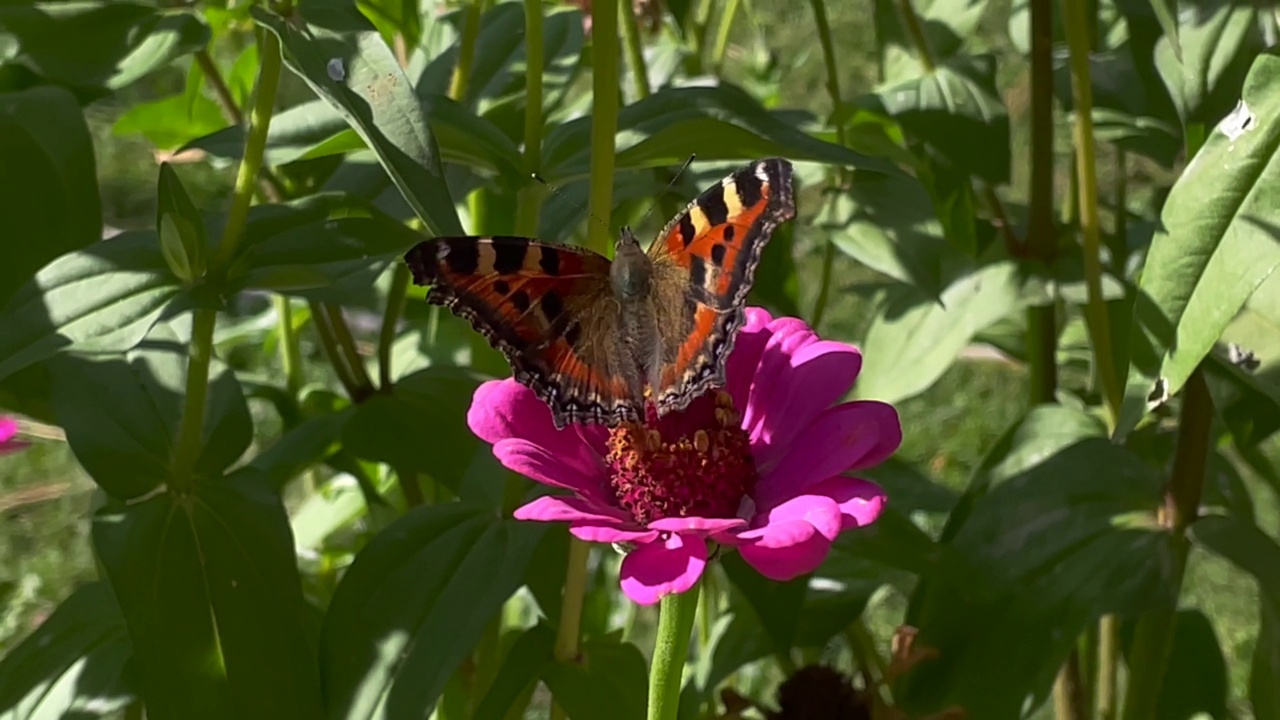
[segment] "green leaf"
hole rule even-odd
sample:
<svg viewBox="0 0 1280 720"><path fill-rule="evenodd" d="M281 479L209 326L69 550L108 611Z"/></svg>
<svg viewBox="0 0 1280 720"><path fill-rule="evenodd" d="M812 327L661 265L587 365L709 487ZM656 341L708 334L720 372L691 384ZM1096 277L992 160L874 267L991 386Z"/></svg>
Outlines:
<svg viewBox="0 0 1280 720"><path fill-rule="evenodd" d="M1155 65L1184 124L1215 121L1223 115L1239 91L1241 79L1250 62L1266 46L1258 23L1258 10L1250 5L1221 0L1186 2L1168 0L1171 7L1176 7L1179 26L1176 33L1167 34L1156 42L1154 55ZM1156 15L1163 25L1168 19L1159 11ZM1162 1L1153 3L1154 8L1164 10Z"/></svg>
<svg viewBox="0 0 1280 720"><path fill-rule="evenodd" d="M6 329L0 337L0 378L67 349L89 352L122 352L137 346L180 291L166 265L153 231L127 233L60 257L36 273L0 313L0 325Z"/></svg>
<svg viewBox="0 0 1280 720"><path fill-rule="evenodd" d="M275 488L281 488L300 473L321 461L338 447L341 431L351 414L345 412L326 414L306 420L286 431L250 462L250 466L263 473Z"/></svg>
<svg viewBox="0 0 1280 720"><path fill-rule="evenodd" d="M769 155L783 155L795 161L807 160L891 172L896 170L883 161L816 138L770 112L743 91L727 84L714 87L667 87L620 110L616 142L617 170L678 166L695 152L700 160L746 161ZM544 143L544 177L555 185L588 176L590 116L565 122L549 132Z"/></svg>
<svg viewBox="0 0 1280 720"><path fill-rule="evenodd" d="M1280 212L1274 188L1280 179L1280 164L1275 153L1280 144L1280 56L1267 54L1259 56L1246 84L1242 104L1215 129L1172 188L1161 215L1161 225L1148 252L1134 308L1135 332L1131 333L1129 374L1115 436L1122 439L1148 411L1148 396L1159 398L1177 393L1254 290L1280 265Z"/></svg>
<svg viewBox="0 0 1280 720"><path fill-rule="evenodd" d="M1248 573L1257 581L1260 593L1273 612L1280 613L1280 544L1249 521L1232 516L1210 515L1199 518L1191 527L1191 534L1194 541Z"/></svg>
<svg viewBox="0 0 1280 720"><path fill-rule="evenodd" d="M959 703L974 717L1014 717L1031 711L1048 696L1058 670L1082 631L1106 613L1133 614L1157 602L1172 602L1168 575L1173 565L1169 537L1155 527L1153 514L1160 502L1162 480L1152 467L1128 451L1099 438L1078 441L1006 481L980 499L950 544L964 571L936 574L914 597L907 621L920 629L919 645L938 649L938 659L914 667L895 697L908 714Z"/></svg>
<svg viewBox="0 0 1280 720"><path fill-rule="evenodd" d="M159 175L156 228L165 260L173 274L187 284L191 284L204 275L206 270L206 251L208 242L202 217L184 188L180 179L169 163L161 163Z"/></svg>
<svg viewBox="0 0 1280 720"><path fill-rule="evenodd" d="M446 183L439 154L409 80L376 30L352 7L335 1L309 3L299 9L308 25L304 30L276 15L256 7L251 11L255 20L280 37L285 64L340 113L374 153L402 195L433 235L464 235Z"/></svg>
<svg viewBox="0 0 1280 720"><path fill-rule="evenodd" d="M54 83L99 94L104 90L118 90L186 55L206 47L210 39L210 30L197 15L187 12L166 11L142 4L102 0L94 2L46 2L27 4L10 4L0 7L0 30L14 34L19 44L18 60Z"/></svg>
<svg viewBox="0 0 1280 720"><path fill-rule="evenodd" d="M800 608L804 605L809 579L808 575L801 576L787 582L776 582L767 579L743 560L738 553L724 555L721 561L724 571L756 613L776 652L784 654L789 652L794 642L801 615Z"/></svg>
<svg viewBox="0 0 1280 720"><path fill-rule="evenodd" d="M475 448L480 444L465 423L466 412L481 378L472 372L448 367L428 367L403 378L395 384L393 393L376 395L360 405L342 431L343 445L358 457L384 462L398 471L423 472L457 493Z"/></svg>
<svg viewBox="0 0 1280 720"><path fill-rule="evenodd" d="M994 184L1008 183L1010 170L1010 128L1008 115L996 86L994 56L957 57L937 66L934 71L880 90L874 97L884 112L898 121L906 132L926 142L953 165Z"/></svg>
<svg viewBox="0 0 1280 720"><path fill-rule="evenodd" d="M555 663L546 673L543 678L557 705L564 709L567 715L577 720L638 720L645 717L646 707L647 664L636 645L605 638L591 638L581 645L581 660Z"/></svg>
<svg viewBox="0 0 1280 720"><path fill-rule="evenodd" d="M140 497L171 478L171 455L186 396L187 349L167 326L161 325L137 348L122 355L62 355L49 363L54 409L76 459L109 494L122 501ZM215 477L239 458L252 440L252 421L236 376L216 359L212 361L201 452L194 471L201 477Z"/></svg>
<svg viewBox="0 0 1280 720"><path fill-rule="evenodd" d="M1228 683L1226 662L1223 656L1221 644L1209 619L1201 610L1191 609L1177 611L1173 638L1156 708L1155 720L1189 720L1206 715L1217 720L1224 720L1230 716L1227 712Z"/></svg>
<svg viewBox="0 0 1280 720"><path fill-rule="evenodd" d="M520 699L531 693L542 675L554 662L555 633L549 626L541 623L521 632L506 655L495 679L484 695L472 718L476 720L504 720Z"/></svg>
<svg viewBox="0 0 1280 720"><path fill-rule="evenodd" d="M37 87L25 91L0 94L0 185L6 189L0 197L0 216L5 218L4 248L6 261L0 265L0 304L7 300L38 270L60 255L100 241L102 234L101 204L95 171L94 148L82 114L73 96L55 87ZM0 16L7 9L0 6Z"/></svg>
<svg viewBox="0 0 1280 720"><path fill-rule="evenodd" d="M112 501L95 515L93 542L123 611L134 647L133 666L150 718L194 720L232 717L313 719L321 716L319 680L304 625L304 607L288 519L281 501L261 474L247 469L226 478L197 483L189 497L163 493L131 506Z"/></svg>
<svg viewBox="0 0 1280 720"><path fill-rule="evenodd" d="M540 524L497 519L490 509L454 503L415 508L380 533L360 552L338 586L325 618L321 641L321 662L330 717L369 720L376 718L427 717L438 700L446 682L479 641L485 629L518 586L543 531Z"/></svg>
<svg viewBox="0 0 1280 720"><path fill-rule="evenodd" d="M1260 623L1250 669L1249 698L1255 718L1280 716L1280 684L1275 683L1275 678L1280 676L1280 618L1274 603L1262 598L1259 609Z"/></svg>
<svg viewBox="0 0 1280 720"><path fill-rule="evenodd" d="M201 91L206 77L197 64L193 63L187 74L186 87L183 93L153 101L140 103L131 106L118 118L112 127L113 133L118 136L139 133L159 149L172 150L195 138L212 133L226 126L227 122L215 102ZM252 50L257 45L248 45Z"/></svg>
<svg viewBox="0 0 1280 720"><path fill-rule="evenodd" d="M695 717L703 703L709 699L722 682L744 665L768 656L775 650L755 611L749 609L738 593L731 593L729 608L719 613L711 629L709 647L700 653L699 660L681 690L681 717Z"/></svg>
<svg viewBox="0 0 1280 720"><path fill-rule="evenodd" d="M132 650L120 610L106 582L95 581L77 589L30 635L0 661L0 716L8 718L69 717L89 717L120 710L133 699L134 689L127 667Z"/></svg>
<svg viewBox="0 0 1280 720"><path fill-rule="evenodd" d="M974 334L1027 304L1028 300L1020 269L1013 262L998 262L974 270L952 282L943 292L939 302L931 301L913 288L900 286L892 288L873 320L863 344L864 362L857 388L858 397L894 402L908 398L926 389L943 374Z"/></svg>

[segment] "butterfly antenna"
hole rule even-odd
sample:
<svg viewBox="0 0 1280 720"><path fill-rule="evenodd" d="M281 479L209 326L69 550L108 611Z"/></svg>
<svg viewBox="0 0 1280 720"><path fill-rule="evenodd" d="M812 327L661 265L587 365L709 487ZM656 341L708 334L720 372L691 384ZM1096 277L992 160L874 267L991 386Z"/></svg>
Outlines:
<svg viewBox="0 0 1280 720"><path fill-rule="evenodd" d="M549 184L539 173L535 172L530 174L534 180L546 187L558 197L568 202L574 206L590 219L604 226L607 234L612 232L608 222L600 218L590 211L588 207L579 202L575 199L570 197L558 188Z"/></svg>
<svg viewBox="0 0 1280 720"><path fill-rule="evenodd" d="M664 189L659 195L659 198L671 190L684 172L692 163L696 158L696 154L691 154L677 171ZM637 226L642 226L643 224L658 206L658 202L656 199L649 209L637 224Z"/></svg>

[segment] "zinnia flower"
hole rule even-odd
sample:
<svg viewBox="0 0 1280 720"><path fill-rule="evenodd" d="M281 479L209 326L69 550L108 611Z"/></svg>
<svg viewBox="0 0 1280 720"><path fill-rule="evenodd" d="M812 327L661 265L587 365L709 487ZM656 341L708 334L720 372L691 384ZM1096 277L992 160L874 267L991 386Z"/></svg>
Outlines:
<svg viewBox="0 0 1280 720"><path fill-rule="evenodd" d="M29 443L16 439L18 428L18 423L11 417L0 417L0 455L5 455L20 451L28 447Z"/></svg>
<svg viewBox="0 0 1280 720"><path fill-rule="evenodd" d="M489 443L500 463L540 483L570 491L572 495L544 495L516 510L517 520L569 522L572 535L587 541L616 543L631 547L621 563L620 579L623 592L638 604L653 604L668 594L685 592L698 581L708 560L707 540L737 548L744 560L770 579L785 581L818 568L840 532L872 523L881 512L886 497L878 485L843 473L872 466L890 456L902 441L897 412L884 402L860 401L833 405L847 393L861 368L861 353L847 344L822 340L803 320L772 317L762 309L750 308L727 363L725 387L696 400L686 411L612 429L579 424L556 431L548 407L527 388L510 379L485 383L477 389L467 417L472 431Z"/></svg>

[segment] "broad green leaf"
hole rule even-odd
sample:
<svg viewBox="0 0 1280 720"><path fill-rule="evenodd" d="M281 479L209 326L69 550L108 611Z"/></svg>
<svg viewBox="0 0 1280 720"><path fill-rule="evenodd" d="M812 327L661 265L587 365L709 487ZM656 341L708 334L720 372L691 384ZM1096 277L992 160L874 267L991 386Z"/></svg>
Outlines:
<svg viewBox="0 0 1280 720"><path fill-rule="evenodd" d="M487 114L507 97L517 102L513 109L523 115L523 97L526 85L526 49L523 7L501 3L486 11L476 43L475 55L464 103ZM560 103L580 65L584 45L583 14L576 9L567 8L556 11L546 8L543 19L544 107L553 108Z"/></svg>
<svg viewBox="0 0 1280 720"><path fill-rule="evenodd" d="M0 661L0 718L7 720L47 717L88 717L119 710L132 700L135 692L126 667L132 652L121 612L106 582L96 581L77 589L29 636Z"/></svg>
<svg viewBox="0 0 1280 720"><path fill-rule="evenodd" d="M856 390L859 397L894 402L908 398L926 389L941 376L977 332L1028 303L1019 268L1012 262L999 262L974 270L951 283L942 293L939 301L931 301L913 288L901 287L892 288L873 321L863 345L864 363Z"/></svg>
<svg viewBox="0 0 1280 720"><path fill-rule="evenodd" d="M532 692L540 678L554 662L555 633L551 627L541 623L521 632L506 655L495 679L481 700L473 716L473 720L504 720L519 700Z"/></svg>
<svg viewBox="0 0 1280 720"><path fill-rule="evenodd" d="M887 163L816 138L766 110L754 98L728 84L715 87L676 87L663 89L620 110L616 148L618 170L659 167L677 167L695 153L700 161L721 160L747 161L767 155L783 155L795 161L808 160L885 171L894 171ZM588 176L590 120L587 116L561 124L548 133L544 143L544 177L554 185Z"/></svg>
<svg viewBox="0 0 1280 720"><path fill-rule="evenodd" d="M54 410L77 460L110 495L119 500L135 499L171 479L171 457L186 396L187 349L165 325L160 326L138 347L122 355L92 355L64 354L49 362ZM214 359L211 366L201 452L194 470L198 476L217 477L242 455L252 439L252 421L237 379L222 363Z"/></svg>
<svg viewBox="0 0 1280 720"><path fill-rule="evenodd" d="M1222 646L1208 617L1201 610L1190 609L1177 611L1172 644L1164 676L1161 683L1155 716L1156 720L1189 720L1206 715L1212 718L1224 720L1230 716L1227 711L1228 686L1226 661L1223 656Z"/></svg>
<svg viewBox="0 0 1280 720"><path fill-rule="evenodd" d="M1265 47L1258 21L1258 10L1251 5L1222 0L1157 0L1152 7L1162 8L1164 1L1177 10L1178 30L1176 34L1167 34L1156 42L1154 55L1155 65L1184 124L1195 122L1210 123L1220 118L1237 94L1242 75L1258 52ZM1167 20L1161 12L1157 14L1162 23Z"/></svg>
<svg viewBox="0 0 1280 720"><path fill-rule="evenodd" d="M1262 597L1273 613L1280 613L1280 544L1249 521L1231 516L1210 515L1199 518L1191 527L1191 534L1196 543L1227 560L1254 577Z"/></svg>
<svg viewBox="0 0 1280 720"><path fill-rule="evenodd" d="M917 0L911 5L935 63L942 63L961 51L966 40L973 37L989 4L985 0ZM917 55L916 43L907 33L900 15L899 4L890 0L877 0L874 4L874 19L882 78L889 84L918 77L926 73Z"/></svg>
<svg viewBox="0 0 1280 720"><path fill-rule="evenodd" d="M787 582L770 581L745 562L738 553L724 555L721 561L724 571L756 614L773 645L773 650L778 653L788 653L794 642L801 615L800 611L805 602L809 578L806 574Z"/></svg>
<svg viewBox="0 0 1280 720"><path fill-rule="evenodd" d="M85 90L120 89L186 55L206 47L210 38L209 28L195 14L179 11L167 11L139 3L103 0L87 2L42 2L27 4L10 4L0 7L0 30L13 34L18 40L20 61L54 83Z"/></svg>
<svg viewBox="0 0 1280 720"><path fill-rule="evenodd" d="M335 1L307 3L300 10L308 25L302 29L277 15L255 7L252 12L255 20L280 37L284 61L322 98L332 104L372 150L408 204L434 235L464 235L455 211L435 143L409 81L380 35L353 7Z"/></svg>
<svg viewBox="0 0 1280 720"><path fill-rule="evenodd" d="M710 698L722 682L744 665L769 656L774 652L774 647L755 612L736 593L730 595L730 606L719 613L710 631L710 641L707 649L700 651L698 663L687 677L681 691L681 717L695 717L700 706Z"/></svg>
<svg viewBox="0 0 1280 720"><path fill-rule="evenodd" d="M874 96L886 114L896 119L907 133L926 142L954 165L993 184L1004 184L1010 179L1010 120L996 86L994 57L984 56L958 57L936 67L931 73L884 88Z"/></svg>
<svg viewBox="0 0 1280 720"><path fill-rule="evenodd" d="M275 488L281 488L300 473L324 459L338 446L341 431L350 414L346 412L326 414L306 420L287 430L250 462L250 466L262 472Z"/></svg>
<svg viewBox="0 0 1280 720"><path fill-rule="evenodd" d="M635 644L620 642L607 638L591 638L581 646L581 660L555 663L542 677L557 705L563 708L568 716L578 720L638 720L645 717L647 671L645 659Z"/></svg>
<svg viewBox="0 0 1280 720"><path fill-rule="evenodd" d="M0 216L5 218L4 240L0 242L6 261L0 265L0 304L6 301L38 270L62 254L79 249L99 241L102 235L101 205L95 171L94 147L82 114L73 96L55 87L37 87L25 91L0 94L0 185L6 189L0 197Z"/></svg>
<svg viewBox="0 0 1280 720"><path fill-rule="evenodd" d="M291 533L283 505L264 476L252 470L196 484L189 496L161 493L130 507L113 501L96 513L93 530L94 544L123 611L135 651L133 665L149 718L190 720L236 718L321 718L319 679L303 622L304 608Z"/></svg>
<svg viewBox="0 0 1280 720"><path fill-rule="evenodd" d="M1162 225L1151 244L1139 286L1130 345L1130 368L1115 436L1122 439L1148 411L1148 397L1160 398L1177 393L1251 294L1280 263L1280 213L1274 189L1280 177L1276 151L1280 144L1280 57L1268 54L1259 56L1249 76L1240 106L1217 126L1170 191L1161 216Z"/></svg>
<svg viewBox="0 0 1280 720"><path fill-rule="evenodd" d="M376 395L360 405L342 431L343 445L358 457L387 463L397 471L411 471L427 474L456 493L473 452L479 442L466 426L465 417L475 390L482 378L469 371L445 367L430 367L403 378L396 383L392 393Z"/></svg>
<svg viewBox="0 0 1280 720"><path fill-rule="evenodd" d="M152 101L135 104L123 113L112 126L113 135L121 136L138 132L159 149L172 150L195 138L217 131L228 124L217 104L202 91L206 77L197 63L193 63L187 74L185 89L183 93ZM242 89L232 94L238 95L237 102L243 104L246 92ZM256 49L252 52L256 60ZM247 49L245 55L251 54ZM250 49L257 47L251 44Z"/></svg>
<svg viewBox="0 0 1280 720"><path fill-rule="evenodd" d="M1280 684L1275 683L1275 678L1280 676L1280 614L1276 610L1274 602L1269 602L1264 598L1260 603L1259 611L1260 623L1250 669L1249 698L1255 718L1271 717L1280 715Z"/></svg>
<svg viewBox="0 0 1280 720"><path fill-rule="evenodd" d="M451 676L473 649L486 628L519 584L544 529L538 524L496 518L490 509L452 503L415 508L376 536L357 556L338 586L325 618L321 641L321 663L330 718L371 720L375 718L427 717Z"/></svg>
<svg viewBox="0 0 1280 720"><path fill-rule="evenodd" d="M1031 711L1047 698L1060 665L1074 647L1078 634L1106 613L1132 614L1157 601L1170 601L1168 579L1173 562L1168 536L1156 528L1153 514L1160 503L1161 479L1154 469L1128 451L1100 438L1079 441L999 485L979 500L949 545L966 567L960 578L937 575L913 599L908 621L921 630L916 643L939 650L938 658L915 667L894 696L910 714L960 704L974 717L1014 717Z"/></svg>
<svg viewBox="0 0 1280 720"><path fill-rule="evenodd" d="M154 231L127 233L60 257L36 273L0 313L0 325L6 329L0 337L0 378L66 349L88 352L123 352L139 344L180 290L166 266Z"/></svg>
<svg viewBox="0 0 1280 720"><path fill-rule="evenodd" d="M946 242L929 195L919 181L904 175L859 172L847 192L829 192L814 222L839 249L869 268L917 288L928 297L937 299L945 289L949 276L962 260L953 246Z"/></svg>

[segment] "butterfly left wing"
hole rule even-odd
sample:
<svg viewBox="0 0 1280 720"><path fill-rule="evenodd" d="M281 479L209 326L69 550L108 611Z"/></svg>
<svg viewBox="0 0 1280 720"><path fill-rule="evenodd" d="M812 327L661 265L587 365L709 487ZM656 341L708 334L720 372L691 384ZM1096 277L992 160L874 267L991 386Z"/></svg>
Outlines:
<svg viewBox="0 0 1280 720"><path fill-rule="evenodd" d="M657 362L651 365L649 382L659 414L685 409L693 399L725 382L725 363L745 318L744 305L765 245L778 225L795 216L791 163L781 158L767 158L743 167L704 192L664 228L648 251L653 263L654 307L659 335Z"/></svg>
<svg viewBox="0 0 1280 720"><path fill-rule="evenodd" d="M634 391L619 364L618 336L609 283L609 260L586 249L511 236L438 238L419 243L404 256L417 285L430 285L426 301L446 307L470 322L509 362L516 380L532 389L549 406L558 429L573 421L611 424L638 417Z"/></svg>

